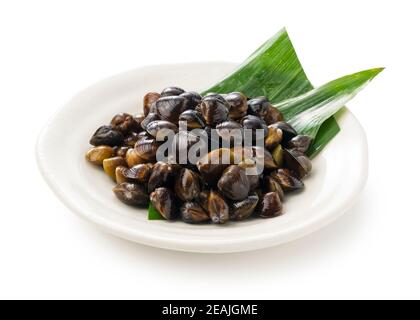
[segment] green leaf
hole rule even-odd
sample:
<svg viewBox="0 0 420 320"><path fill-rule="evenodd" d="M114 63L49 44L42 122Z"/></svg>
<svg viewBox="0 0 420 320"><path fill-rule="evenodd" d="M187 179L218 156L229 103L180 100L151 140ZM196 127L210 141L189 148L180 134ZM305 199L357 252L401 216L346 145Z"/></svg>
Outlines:
<svg viewBox="0 0 420 320"><path fill-rule="evenodd" d="M339 133L340 129L336 120L334 116L326 120L321 126L318 131L315 141L311 145L307 153L310 158L314 158L335 136L335 135ZM345 111L345 108L341 109Z"/></svg>
<svg viewBox="0 0 420 320"><path fill-rule="evenodd" d="M300 96L286 100L275 105L283 114L289 118L288 122L295 128L298 133L308 135L315 139L322 124L339 110L359 92L377 75L384 69L382 68L377 68L359 72L354 74L348 75L330 82L318 88L312 90Z"/></svg>
<svg viewBox="0 0 420 320"><path fill-rule="evenodd" d="M149 203L148 212L148 220L164 220L164 219L159 212L155 209L151 203Z"/></svg>
<svg viewBox="0 0 420 320"><path fill-rule="evenodd" d="M259 48L244 62L233 72L211 88L207 89L203 94L211 92L225 93L235 91L241 91L248 96L254 97L263 95L269 98L272 103L278 103L290 98L299 96L313 89L313 87L306 75L298 58L292 43L286 30L282 29ZM311 149L313 154L318 153L339 131L339 127L335 119L331 117L320 130L314 141ZM293 113L288 114L286 110L286 120L289 120Z"/></svg>
<svg viewBox="0 0 420 320"><path fill-rule="evenodd" d="M203 94L210 92L225 93L236 91L240 91L250 97L265 96L269 98L271 102L276 103L302 94L313 89L301 65L288 35L285 29L283 29L266 42L232 73L212 87L206 90Z"/></svg>

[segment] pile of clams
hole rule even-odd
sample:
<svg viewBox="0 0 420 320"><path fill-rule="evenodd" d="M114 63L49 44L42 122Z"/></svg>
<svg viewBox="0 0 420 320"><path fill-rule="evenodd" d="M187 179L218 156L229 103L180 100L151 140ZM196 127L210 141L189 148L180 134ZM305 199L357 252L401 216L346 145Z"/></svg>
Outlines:
<svg viewBox="0 0 420 320"><path fill-rule="evenodd" d="M105 173L116 182L113 192L118 199L128 205L139 207L146 207L151 203L158 212L167 220L181 219L188 223L204 223L209 222L221 224L231 221L239 221L254 217L270 218L282 215L285 194L305 187L302 180L311 170L311 163L306 153L312 142L310 137L298 134L284 119L282 114L265 97L249 98L239 92L224 94L209 94L202 96L195 92L187 92L177 87L167 87L160 93L152 92L145 94L143 101L143 113L136 115L124 113L115 115L110 124L99 127L90 139L90 144L94 146L86 154L86 159L94 165L102 166ZM175 132L175 137L172 142L177 153L170 161L164 162L156 160L158 149L164 142L160 137L167 131ZM207 133L205 143L209 150L195 160L180 161L181 157L197 144L203 142L199 131ZM260 134L252 134L253 141L258 143L252 146L237 145L229 133L233 128L237 134L245 131L260 132ZM264 169L260 172L249 170L256 166L255 154L263 155ZM180 130L180 122L186 124L185 130ZM211 161L222 157L224 161Z"/></svg>

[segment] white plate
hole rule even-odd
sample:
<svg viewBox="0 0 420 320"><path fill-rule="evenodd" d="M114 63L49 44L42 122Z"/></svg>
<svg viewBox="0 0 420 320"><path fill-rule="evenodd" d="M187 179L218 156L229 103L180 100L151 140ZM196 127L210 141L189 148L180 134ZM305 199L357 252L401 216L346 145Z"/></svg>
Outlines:
<svg viewBox="0 0 420 320"><path fill-rule="evenodd" d="M78 94L50 120L40 136L37 147L37 159L41 172L52 189L65 205L77 214L116 236L151 246L182 251L219 253L246 251L278 245L304 236L328 224L345 212L352 204L363 188L367 177L367 146L365 134L360 124L350 112L345 112L339 119L341 131L335 138L313 162L313 171L305 181L306 186L303 192L287 195L285 203L285 212L283 216L271 219L253 219L248 221L223 225L190 225L182 222L148 221L146 211L129 207L116 200L112 191L113 183L102 171L86 162L84 155L89 146L88 142L94 130L111 119L114 114L124 111L134 113L140 111L141 99L146 92L158 90L166 86L175 85L198 91L209 86L234 69L235 65L228 63L213 62L154 66L147 67L124 73L98 83Z"/></svg>

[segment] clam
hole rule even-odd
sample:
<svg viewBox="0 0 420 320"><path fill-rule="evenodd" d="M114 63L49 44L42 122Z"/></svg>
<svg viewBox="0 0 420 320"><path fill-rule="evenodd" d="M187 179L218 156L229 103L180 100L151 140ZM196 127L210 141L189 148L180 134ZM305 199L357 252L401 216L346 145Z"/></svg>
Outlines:
<svg viewBox="0 0 420 320"><path fill-rule="evenodd" d="M217 224L221 224L226 223L229 219L229 207L228 205L221 194L216 191L212 190L209 194L207 201L207 206L208 212L213 223Z"/></svg>
<svg viewBox="0 0 420 320"><path fill-rule="evenodd" d="M124 171L124 174L125 178L137 183L144 184L148 183L150 177L154 166L150 163L145 163L143 164L138 164Z"/></svg>
<svg viewBox="0 0 420 320"><path fill-rule="evenodd" d="M96 131L93 135L90 140L90 144L94 146L106 145L111 147L118 146L122 145L124 141L124 137L122 133L113 129L111 125L105 125L107 126L102 126L96 130Z"/></svg>
<svg viewBox="0 0 420 320"><path fill-rule="evenodd" d="M141 158L139 154L132 148L129 148L126 152L125 159L127 163L128 167L130 167L130 168L136 165L147 162L145 159Z"/></svg>
<svg viewBox="0 0 420 320"><path fill-rule="evenodd" d="M284 121L279 121L269 126L272 126L276 128L281 129L283 134L282 139L282 143L286 143L290 140L297 135L297 133L293 127L286 122Z"/></svg>
<svg viewBox="0 0 420 320"><path fill-rule="evenodd" d="M156 101L156 109L158 114L162 120L166 120L173 123L177 124L179 119L180 114L186 110L187 110L187 99L183 97L179 96L164 96Z"/></svg>
<svg viewBox="0 0 420 320"><path fill-rule="evenodd" d="M258 213L260 217L265 218L270 218L278 216L282 214L283 212L283 206L280 198L278 193L276 192L270 192L264 194L258 205Z"/></svg>
<svg viewBox="0 0 420 320"><path fill-rule="evenodd" d="M127 134L136 124L136 123L132 115L125 113L121 113L116 115L115 115L113 119L111 121L111 125L113 129L122 133L123 134Z"/></svg>
<svg viewBox="0 0 420 320"><path fill-rule="evenodd" d="M148 191L151 192L158 188L163 186L170 187L172 184L175 173L175 165L167 163L162 162L158 162L153 165L152 172L149 179L148 184Z"/></svg>
<svg viewBox="0 0 420 320"><path fill-rule="evenodd" d="M226 197L232 200L237 201L243 200L247 197L250 190L250 187L245 168L241 167L237 165L231 165L224 171L217 184L219 191Z"/></svg>
<svg viewBox="0 0 420 320"><path fill-rule="evenodd" d="M292 171L288 169L281 168L271 173L270 176L280 184L281 188L285 191L292 191L296 190L301 189L305 186L304 185L302 181L296 177Z"/></svg>
<svg viewBox="0 0 420 320"><path fill-rule="evenodd" d="M259 187L260 181L260 174L258 174L255 162L249 159L243 159L245 160L241 161L238 165L246 170L246 173L250 188L250 191L253 191Z"/></svg>
<svg viewBox="0 0 420 320"><path fill-rule="evenodd" d="M144 187L137 184L124 182L125 183L120 183L116 185L113 189L114 193L119 200L126 204L134 206L139 206L143 207L148 205L149 201L149 195Z"/></svg>
<svg viewBox="0 0 420 320"><path fill-rule="evenodd" d="M235 121L231 120L228 120L216 125L216 129L217 133L223 140L227 141L231 144L236 142L241 145L243 141L242 136L243 136L242 125Z"/></svg>
<svg viewBox="0 0 420 320"><path fill-rule="evenodd" d="M160 98L160 94L155 92L150 92L146 94L143 99L143 112L144 116L147 116L149 113L151 109L153 104Z"/></svg>
<svg viewBox="0 0 420 320"><path fill-rule="evenodd" d="M149 112L148 114L141 123L141 127L145 130L147 130L147 125L152 122L155 121L160 120L160 116L157 113L153 112Z"/></svg>
<svg viewBox="0 0 420 320"><path fill-rule="evenodd" d="M284 163L285 167L289 169L294 172L296 176L300 179L304 177L311 171L312 167L311 160L310 162L309 158L302 153L296 151L285 149L284 148L283 153Z"/></svg>
<svg viewBox="0 0 420 320"><path fill-rule="evenodd" d="M197 201L203 209L207 212L208 212L208 199L210 194L210 190L202 190L199 194L197 198Z"/></svg>
<svg viewBox="0 0 420 320"><path fill-rule="evenodd" d="M306 153L310 146L313 140L312 138L306 135L298 135L294 137L287 143L287 148L293 150L295 150L302 153Z"/></svg>
<svg viewBox="0 0 420 320"><path fill-rule="evenodd" d="M183 121L187 122L187 126L188 130L197 129L201 129L205 127L205 123L201 116L201 115L198 111L189 109L189 110L184 111L179 117L179 121Z"/></svg>
<svg viewBox="0 0 420 320"><path fill-rule="evenodd" d="M188 164L195 165L195 161L199 159L201 155L199 151L200 149L207 150L207 141L200 139L200 137L191 132L181 131L176 134L173 140L172 145L171 156L175 162L183 165ZM194 156L198 159L193 159L189 154L191 147L197 147L197 151Z"/></svg>
<svg viewBox="0 0 420 320"><path fill-rule="evenodd" d="M146 116L142 114L136 114L132 116L134 117L133 118L135 122L135 123L132 129L132 131L136 132L138 133L143 131L144 130L141 125L142 121L146 118Z"/></svg>
<svg viewBox="0 0 420 320"><path fill-rule="evenodd" d="M283 131L275 126L276 125L272 125L268 126L268 133L266 137L264 142L265 146L268 150L272 150L280 144L282 140L283 136Z"/></svg>
<svg viewBox="0 0 420 320"><path fill-rule="evenodd" d="M230 149L220 148L210 152L205 156L200 159L197 163L197 167L202 177L207 184L211 186L215 186L226 168L231 164L232 160L232 154Z"/></svg>
<svg viewBox="0 0 420 320"><path fill-rule="evenodd" d="M277 167L281 167L283 164L283 149L281 145L278 145L272 152L272 156L273 160Z"/></svg>
<svg viewBox="0 0 420 320"><path fill-rule="evenodd" d="M184 93L186 91L181 88L173 86L169 87L167 87L162 90L161 95L162 97L169 96L178 96Z"/></svg>
<svg viewBox="0 0 420 320"><path fill-rule="evenodd" d="M284 117L282 113L276 108L275 107L270 105L267 111L267 113L264 117L265 122L269 125L273 124L280 121L284 121Z"/></svg>
<svg viewBox="0 0 420 320"><path fill-rule="evenodd" d="M125 166L119 166L115 169L115 173L116 179L115 179L117 183L118 184L126 182L132 182L127 178L126 174L129 169Z"/></svg>
<svg viewBox="0 0 420 320"><path fill-rule="evenodd" d="M180 96L186 99L187 99L187 108L190 109L194 109L198 106L202 99L201 95L196 92L190 91L191 92L186 92L181 94Z"/></svg>
<svg viewBox="0 0 420 320"><path fill-rule="evenodd" d="M243 118L242 118L240 123L241 123L244 129L252 130L252 138L255 139L256 137L256 130L263 130L262 134L262 138L266 137L268 133L268 129L266 124L265 121L258 117L253 115L248 115Z"/></svg>
<svg viewBox="0 0 420 320"><path fill-rule="evenodd" d="M182 168L176 178L175 183L175 192L178 197L183 201L190 201L199 196L200 190L200 182L197 173L185 168Z"/></svg>
<svg viewBox="0 0 420 320"><path fill-rule="evenodd" d="M251 114L264 118L266 115L270 106L271 106L269 100L265 97L256 97L258 98L250 99L248 102L248 109Z"/></svg>
<svg viewBox="0 0 420 320"><path fill-rule="evenodd" d="M227 95L226 94L225 100L230 104L229 117L232 119L240 119L247 115L248 106L247 103L247 99L245 95L239 92L233 92Z"/></svg>
<svg viewBox="0 0 420 320"><path fill-rule="evenodd" d="M211 95L203 98L203 99L199 106L200 113L201 113L205 121L209 126L213 126L226 120L228 116L229 112L230 105L224 99L224 98L219 95Z"/></svg>
<svg viewBox="0 0 420 320"><path fill-rule="evenodd" d="M239 221L244 220L251 216L255 209L258 203L259 199L259 197L255 194L251 195L248 196L248 197L241 201L235 202L232 203L230 209L230 220Z"/></svg>
<svg viewBox="0 0 420 320"><path fill-rule="evenodd" d="M195 202L185 202L181 207L180 211L182 220L187 223L202 223L207 221L210 220L209 214L197 203Z"/></svg>
<svg viewBox="0 0 420 320"><path fill-rule="evenodd" d="M156 153L159 146L158 142L153 138L149 138L145 137L140 139L139 139L136 143L134 147L135 150L141 159L145 160L145 162L155 162L156 160Z"/></svg>
<svg viewBox="0 0 420 320"><path fill-rule="evenodd" d="M122 147L114 147L113 149L116 156L120 156L124 158L125 158L127 153L130 148L131 147L124 146L120 146Z"/></svg>
<svg viewBox="0 0 420 320"><path fill-rule="evenodd" d="M258 161L259 161L263 160L264 164L264 169L266 169L270 170L278 168L277 164L275 162L271 153L265 148L260 147L256 146L257 147L252 147L254 154L255 159ZM261 155L264 158L262 159L261 160Z"/></svg>
<svg viewBox="0 0 420 320"><path fill-rule="evenodd" d="M86 154L86 159L90 162L97 165L102 165L104 160L110 158L114 157L115 153L114 149L112 147L108 146L98 146L89 150Z"/></svg>
<svg viewBox="0 0 420 320"><path fill-rule="evenodd" d="M138 133L134 132L131 132L127 134L124 139L124 146L129 147L134 147L134 146L139 139L139 137Z"/></svg>
<svg viewBox="0 0 420 320"><path fill-rule="evenodd" d="M178 126L168 121L162 120L156 120L158 121L153 121L149 123L146 127L147 132L152 136L158 139L159 140L163 140L163 138L171 134L174 134L178 132Z"/></svg>
<svg viewBox="0 0 420 320"><path fill-rule="evenodd" d="M103 162L103 168L106 174L109 176L114 180L116 180L116 176L115 172L117 167L120 166L126 166L126 162L124 158L120 157L114 157L106 159Z"/></svg>
<svg viewBox="0 0 420 320"><path fill-rule="evenodd" d="M170 220L175 219L177 214L175 201L175 197L173 193L170 189L163 187L158 188L150 194L150 200L153 206L165 219Z"/></svg>
<svg viewBox="0 0 420 320"><path fill-rule="evenodd" d="M271 176L266 176L263 178L262 187L264 192L266 193L273 192L277 192L281 200L285 199L284 198L284 193L282 188L279 182Z"/></svg>

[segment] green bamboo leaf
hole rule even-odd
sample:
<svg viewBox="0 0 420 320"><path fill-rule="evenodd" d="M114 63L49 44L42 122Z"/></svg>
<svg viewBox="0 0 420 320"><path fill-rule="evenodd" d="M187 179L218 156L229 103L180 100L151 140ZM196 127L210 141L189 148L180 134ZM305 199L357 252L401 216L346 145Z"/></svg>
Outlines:
<svg viewBox="0 0 420 320"><path fill-rule="evenodd" d="M318 88L312 90L302 95L282 102L275 105L282 113L288 116L290 124L295 128L298 133L308 135L315 139L321 125L338 111L349 101L353 98L377 75L384 69L382 68L377 68L359 72L354 74L348 75L330 82Z"/></svg>
<svg viewBox="0 0 420 320"><path fill-rule="evenodd" d="M340 132L340 128L334 116L326 120L320 127L315 140L310 147L307 153L310 158L314 158L335 136L337 134ZM345 108L340 109L345 111Z"/></svg>
<svg viewBox="0 0 420 320"><path fill-rule="evenodd" d="M240 91L249 96L254 97L263 95L269 98L273 103L282 101L286 99L300 95L314 88L309 81L300 63L286 30L283 29L267 41L248 58L232 73L212 87L206 90L203 94L211 92L224 93L235 91Z"/></svg>
<svg viewBox="0 0 420 320"><path fill-rule="evenodd" d="M282 29L259 48L233 72L218 83L205 91L203 94L211 92L224 93L235 91L241 91L248 96L254 97L263 95L269 98L272 103L278 103L291 98L299 96L313 89L314 88L308 79L297 56L296 52L286 30ZM310 154L314 155L320 152L327 143L333 139L340 129L334 117L331 117L321 128L312 145ZM285 116L288 121L294 114L291 110L287 110Z"/></svg>
<svg viewBox="0 0 420 320"><path fill-rule="evenodd" d="M148 212L148 220L164 220L164 219L159 212L155 209L151 203L149 203Z"/></svg>

